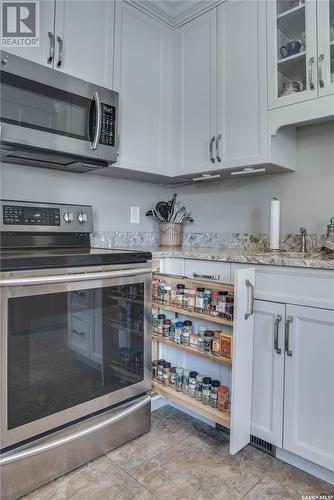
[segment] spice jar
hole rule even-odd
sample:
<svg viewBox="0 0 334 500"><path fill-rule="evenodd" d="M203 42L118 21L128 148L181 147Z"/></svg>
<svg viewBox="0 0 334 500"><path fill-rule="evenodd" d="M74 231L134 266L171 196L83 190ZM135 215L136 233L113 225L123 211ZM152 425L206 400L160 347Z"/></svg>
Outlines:
<svg viewBox="0 0 334 500"><path fill-rule="evenodd" d="M158 302L158 294L159 284L159 280L153 279L152 282L152 301L154 302Z"/></svg>
<svg viewBox="0 0 334 500"><path fill-rule="evenodd" d="M206 288L205 290L204 288L204 312L208 314L210 313L211 303L211 290Z"/></svg>
<svg viewBox="0 0 334 500"><path fill-rule="evenodd" d="M219 357L221 354L221 339L220 337L221 331L214 331L214 335L212 341L212 354L215 356Z"/></svg>
<svg viewBox="0 0 334 500"><path fill-rule="evenodd" d="M189 388L188 393L190 397L195 398L196 384L196 378L198 374L199 373L195 371L191 371L189 374Z"/></svg>
<svg viewBox="0 0 334 500"><path fill-rule="evenodd" d="M181 392L182 388L182 382L183 372L183 368L176 368L176 372L175 387L176 391Z"/></svg>
<svg viewBox="0 0 334 500"><path fill-rule="evenodd" d="M187 309L192 312L195 311L196 301L196 290L192 289L188 289L188 294Z"/></svg>
<svg viewBox="0 0 334 500"><path fill-rule="evenodd" d="M218 303L219 291L215 291L212 291L211 298L211 305L210 314L214 316L218 316L219 315L218 308Z"/></svg>
<svg viewBox="0 0 334 500"><path fill-rule="evenodd" d="M152 316L152 330L154 333L157 332L159 323L158 316L158 314L157 313L153 313Z"/></svg>
<svg viewBox="0 0 334 500"><path fill-rule="evenodd" d="M183 295L183 299L182 308L186 310L188 309L188 289L185 288L184 291Z"/></svg>
<svg viewBox="0 0 334 500"><path fill-rule="evenodd" d="M179 284L177 285L176 298L176 307L182 309L183 305L183 299L185 286L183 284Z"/></svg>
<svg viewBox="0 0 334 500"><path fill-rule="evenodd" d="M210 405L212 408L216 408L217 407L218 391L219 385L220 387L220 382L217 380L212 380L211 384L210 399Z"/></svg>
<svg viewBox="0 0 334 500"><path fill-rule="evenodd" d="M156 360L152 361L152 378L155 379L157 378L157 370L158 362L159 361Z"/></svg>
<svg viewBox="0 0 334 500"><path fill-rule="evenodd" d="M228 387L223 385L224 386L222 386L218 388L218 392L217 409L224 412L227 412L229 408L229 389Z"/></svg>
<svg viewBox="0 0 334 500"><path fill-rule="evenodd" d="M203 313L204 309L204 288L197 288L196 294L195 311L199 313Z"/></svg>
<svg viewBox="0 0 334 500"><path fill-rule="evenodd" d="M170 304L171 294L171 286L166 285L164 288L164 292L163 303L164 305L168 305Z"/></svg>
<svg viewBox="0 0 334 500"><path fill-rule="evenodd" d="M202 389L202 403L206 405L209 405L210 403L211 383L211 378L209 377L205 377L203 378Z"/></svg>
<svg viewBox="0 0 334 500"><path fill-rule="evenodd" d="M170 376L171 364L170 362L166 362L164 367L163 370L163 385L168 386L170 383Z"/></svg>
<svg viewBox="0 0 334 500"><path fill-rule="evenodd" d="M226 312L226 299L228 294L229 293L225 291L221 291L219 294L218 301L218 308L219 316L224 317L224 315Z"/></svg>
<svg viewBox="0 0 334 500"><path fill-rule="evenodd" d="M163 336L169 338L170 336L170 332L171 320L167 319L164 319L163 322Z"/></svg>
<svg viewBox="0 0 334 500"><path fill-rule="evenodd" d="M202 389L203 379L202 375L199 375L199 373L196 377L196 383L195 394L195 398L197 401L201 401L202 399Z"/></svg>
<svg viewBox="0 0 334 500"><path fill-rule="evenodd" d="M234 310L234 298L233 294L228 294L226 297L226 307L225 318L231 320L231 321L233 320Z"/></svg>
<svg viewBox="0 0 334 500"><path fill-rule="evenodd" d="M194 348L197 348L198 346L198 334L195 329L192 329L192 331L190 335L190 346Z"/></svg>
<svg viewBox="0 0 334 500"><path fill-rule="evenodd" d="M182 390L184 393L188 393L189 391L189 380L190 370L184 369L183 368L182 385Z"/></svg>
<svg viewBox="0 0 334 500"><path fill-rule="evenodd" d="M204 351L210 353L212 352L212 341L214 336L214 332L209 330L206 330L204 336Z"/></svg>
<svg viewBox="0 0 334 500"><path fill-rule="evenodd" d="M171 306L175 306L176 302L176 299L177 289L175 285L172 285L171 290L170 304Z"/></svg>
<svg viewBox="0 0 334 500"><path fill-rule="evenodd" d="M163 372L166 362L164 359L160 359L159 361L158 359L157 374L157 378L158 382L162 383L163 377Z"/></svg>
<svg viewBox="0 0 334 500"><path fill-rule="evenodd" d="M158 314L158 321L157 326L156 333L162 335L163 333L163 322L166 318L165 314Z"/></svg>
<svg viewBox="0 0 334 500"><path fill-rule="evenodd" d="M175 332L176 324L178 321L178 319L174 318L171 319L170 332L170 340L175 341Z"/></svg>
<svg viewBox="0 0 334 500"><path fill-rule="evenodd" d="M184 327L184 323L179 321L175 324L175 330L174 339L175 343L180 344L181 344L181 342L182 332Z"/></svg>
<svg viewBox="0 0 334 500"><path fill-rule="evenodd" d="M181 342L184 346L185 345L189 346L190 342L190 337L192 330L192 321L188 320L185 320L184 322L184 326L182 331Z"/></svg>
<svg viewBox="0 0 334 500"><path fill-rule="evenodd" d="M199 351L204 352L204 337L206 329L206 327L204 326L199 326L197 331L198 333L198 347Z"/></svg>
<svg viewBox="0 0 334 500"><path fill-rule="evenodd" d="M176 367L171 367L170 370L170 383L171 387L175 388L176 378Z"/></svg>
<svg viewBox="0 0 334 500"><path fill-rule="evenodd" d="M164 297L165 283L166 282L161 281L159 282L158 293L158 302L159 304L163 304Z"/></svg>

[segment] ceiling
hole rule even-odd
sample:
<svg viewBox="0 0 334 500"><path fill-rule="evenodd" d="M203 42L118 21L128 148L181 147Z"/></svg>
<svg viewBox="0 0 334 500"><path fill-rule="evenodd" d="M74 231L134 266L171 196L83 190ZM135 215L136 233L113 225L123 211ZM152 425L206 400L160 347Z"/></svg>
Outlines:
<svg viewBox="0 0 334 500"><path fill-rule="evenodd" d="M163 14L175 19L183 15L189 11L196 7L210 3L211 0L151 0L150 3L158 10Z"/></svg>

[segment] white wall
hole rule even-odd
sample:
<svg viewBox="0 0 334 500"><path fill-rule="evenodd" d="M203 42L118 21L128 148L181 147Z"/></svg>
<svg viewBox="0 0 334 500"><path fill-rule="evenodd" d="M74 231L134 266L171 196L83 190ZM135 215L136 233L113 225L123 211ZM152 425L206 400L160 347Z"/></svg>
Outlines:
<svg viewBox="0 0 334 500"><path fill-rule="evenodd" d="M10 199L93 204L95 217L95 229L102 231L150 231L157 230L157 224L150 218L145 217L145 212L160 199L167 199L176 191L181 199L191 211L196 223L187 225L186 231L213 232L267 232L269 228L269 208L271 197L276 196L282 201L282 233L297 233L300 226L305 226L310 233L324 233L330 217L334 215L334 121L327 123L309 126L298 129L297 136L298 171L294 173L239 179L194 186L167 189L160 186L138 182L115 179L87 174L74 174L37 168L8 165L3 165L1 176L2 184L1 197ZM141 207L141 225L129 224L131 204Z"/></svg>
<svg viewBox="0 0 334 500"><path fill-rule="evenodd" d="M94 210L94 226L96 231L152 231L156 229L156 225L152 219L145 216L146 211L151 207L152 202L160 201L164 189L157 185L98 176L89 174L79 174L50 170L39 168L2 164L1 169L1 198L32 201L84 204L92 205ZM130 224L130 205L140 206L141 216L141 224Z"/></svg>
<svg viewBox="0 0 334 500"><path fill-rule="evenodd" d="M334 121L300 128L297 131L297 173L291 173L230 180L221 182L215 182L182 188L182 199L191 210L195 223L187 226L186 231L205 232L267 232L269 228L269 209L271 197L276 196L281 200L282 233L298 233L300 226L305 226L310 233L324 233L330 217L334 215Z"/></svg>

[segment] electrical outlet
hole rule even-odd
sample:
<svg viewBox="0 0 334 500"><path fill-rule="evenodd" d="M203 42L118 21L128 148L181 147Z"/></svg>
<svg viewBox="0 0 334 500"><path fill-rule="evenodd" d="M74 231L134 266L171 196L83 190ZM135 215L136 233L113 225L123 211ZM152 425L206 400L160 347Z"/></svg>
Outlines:
<svg viewBox="0 0 334 500"><path fill-rule="evenodd" d="M138 207L131 206L131 210L130 223L135 224L139 224L140 222L140 208Z"/></svg>

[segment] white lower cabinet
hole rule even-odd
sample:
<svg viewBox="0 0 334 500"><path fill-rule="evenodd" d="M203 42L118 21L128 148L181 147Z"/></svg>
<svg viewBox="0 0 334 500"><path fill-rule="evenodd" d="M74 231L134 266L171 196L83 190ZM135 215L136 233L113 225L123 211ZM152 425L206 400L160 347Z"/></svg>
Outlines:
<svg viewBox="0 0 334 500"><path fill-rule="evenodd" d="M286 346L287 350L285 364L284 421L283 448L322 466L334 471L334 311L287 305L286 314L289 321L289 332L286 331Z"/></svg>
<svg viewBox="0 0 334 500"><path fill-rule="evenodd" d="M278 447L282 447L283 409L284 379L284 332L285 304L255 300L255 315L253 361L252 407L251 433L256 436Z"/></svg>
<svg viewBox="0 0 334 500"><path fill-rule="evenodd" d="M328 469L334 471L334 311L317 308L297 306L258 300L255 303L255 322L253 359L252 420L251 431L253 435Z"/></svg>

